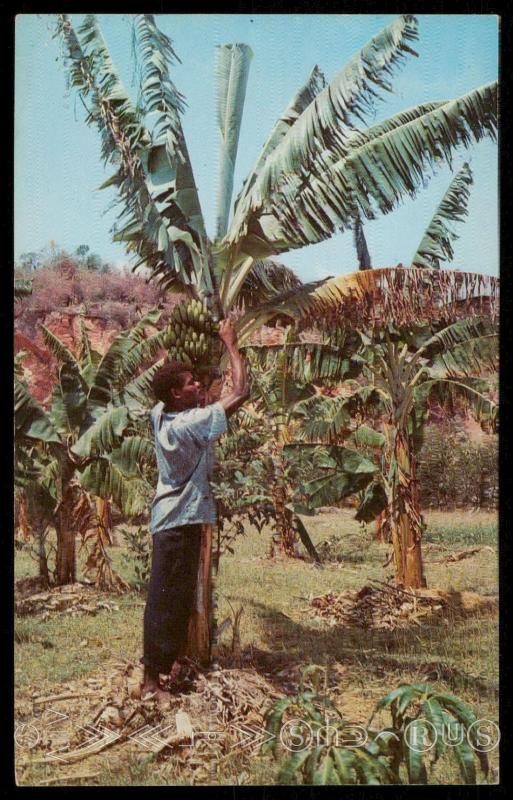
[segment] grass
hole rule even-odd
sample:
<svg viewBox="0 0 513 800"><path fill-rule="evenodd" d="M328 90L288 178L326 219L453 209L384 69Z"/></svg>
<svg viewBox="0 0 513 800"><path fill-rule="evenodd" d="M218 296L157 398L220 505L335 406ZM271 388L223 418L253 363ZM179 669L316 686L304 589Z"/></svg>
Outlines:
<svg viewBox="0 0 513 800"><path fill-rule="evenodd" d="M432 511L427 514L428 525L425 535L425 542L439 542L449 546L497 545L497 530L498 518L496 513L490 512L462 511L449 513L438 511Z"/></svg>
<svg viewBox="0 0 513 800"><path fill-rule="evenodd" d="M348 510L304 519L315 545L330 541L324 548L331 558L319 567L298 559L269 561L266 556L269 533L249 529L236 543L235 553L222 556L218 581L218 618L220 622L242 605L244 609L240 623L241 645L254 654L255 670L262 659L301 665L329 663L337 669L337 695L342 712L355 721L365 721L377 699L401 682L428 677L431 683L461 696L482 718L497 719L498 655L497 619L493 615L452 619L412 629L389 631L329 628L312 620L305 612L310 596L362 587L371 579L384 580L392 571L392 567L383 568L388 548L374 540L372 526L361 529ZM115 597L99 592L97 596L119 605L119 611L99 610L95 616L31 615L17 618L15 660L17 696L20 707L35 693L59 691L59 685L69 680L93 678L101 674L114 657L138 661L142 651L142 623L144 592L131 591ZM486 549L467 559L449 564L434 563L447 552L479 544L497 545L497 517L491 513L432 512L426 515L428 525L424 540L425 565L428 586L444 589L469 590L483 594L497 593L497 557ZM97 777L89 781L106 785L144 785L181 783L171 759L155 762L146 754L115 758L115 747ZM249 764L240 756L216 768L205 782L218 783L272 784L278 767L272 762L256 757ZM16 553L16 578L35 575L36 565L24 549ZM126 580L134 578L124 558L126 545L109 550L116 568ZM436 773L438 783L459 782L452 762L441 762ZM36 784L51 777L51 770L36 764L23 780ZM221 646L228 647L232 636L229 630L221 637Z"/></svg>

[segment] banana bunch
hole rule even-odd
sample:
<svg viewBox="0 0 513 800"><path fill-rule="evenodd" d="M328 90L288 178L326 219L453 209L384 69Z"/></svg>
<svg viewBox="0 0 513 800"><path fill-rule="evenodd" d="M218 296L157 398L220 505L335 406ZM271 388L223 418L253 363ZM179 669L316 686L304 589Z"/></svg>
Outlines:
<svg viewBox="0 0 513 800"><path fill-rule="evenodd" d="M205 302L197 300L191 300L188 304L178 304L173 310L169 323L166 339L170 357L191 366L202 365L210 363L212 359L212 351L214 342L213 335L220 328L213 320Z"/></svg>

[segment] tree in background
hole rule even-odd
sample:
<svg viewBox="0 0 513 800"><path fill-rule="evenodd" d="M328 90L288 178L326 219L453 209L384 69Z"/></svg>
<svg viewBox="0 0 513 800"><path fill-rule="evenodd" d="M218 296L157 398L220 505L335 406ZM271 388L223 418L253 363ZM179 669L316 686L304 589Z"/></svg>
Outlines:
<svg viewBox="0 0 513 800"><path fill-rule="evenodd" d="M86 244L82 244L77 247L75 251L75 255L81 260L84 260L87 256L87 255L90 251L90 246Z"/></svg>
<svg viewBox="0 0 513 800"><path fill-rule="evenodd" d="M102 270L102 260L99 255L90 251L90 246L83 244L77 247L74 254L78 257L80 266L88 270L94 271L98 271Z"/></svg>
<svg viewBox="0 0 513 800"><path fill-rule="evenodd" d="M32 252L26 252L21 254L18 260L17 267L25 272L32 272L36 270L41 264L41 254L36 252L30 251Z"/></svg>

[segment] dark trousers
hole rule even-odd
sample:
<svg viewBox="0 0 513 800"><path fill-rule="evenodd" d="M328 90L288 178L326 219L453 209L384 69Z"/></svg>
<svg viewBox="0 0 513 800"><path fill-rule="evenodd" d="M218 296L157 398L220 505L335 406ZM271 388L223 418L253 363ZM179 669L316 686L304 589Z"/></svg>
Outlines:
<svg viewBox="0 0 513 800"><path fill-rule="evenodd" d="M194 601L201 541L201 524L179 526L169 530L153 534L152 566L144 617L144 654L141 660L152 671L168 674L174 661L179 655L186 641L188 625Z"/></svg>

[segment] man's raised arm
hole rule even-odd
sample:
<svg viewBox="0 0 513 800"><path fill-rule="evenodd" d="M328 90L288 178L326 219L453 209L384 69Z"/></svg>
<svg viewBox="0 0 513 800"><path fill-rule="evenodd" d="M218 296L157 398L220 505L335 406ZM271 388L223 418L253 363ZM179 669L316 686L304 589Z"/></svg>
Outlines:
<svg viewBox="0 0 513 800"><path fill-rule="evenodd" d="M232 320L226 319L220 322L219 336L225 345L228 352L232 374L232 388L230 392L219 400L226 413L232 412L238 408L249 395L249 383L246 366L238 349L237 342L237 336Z"/></svg>

